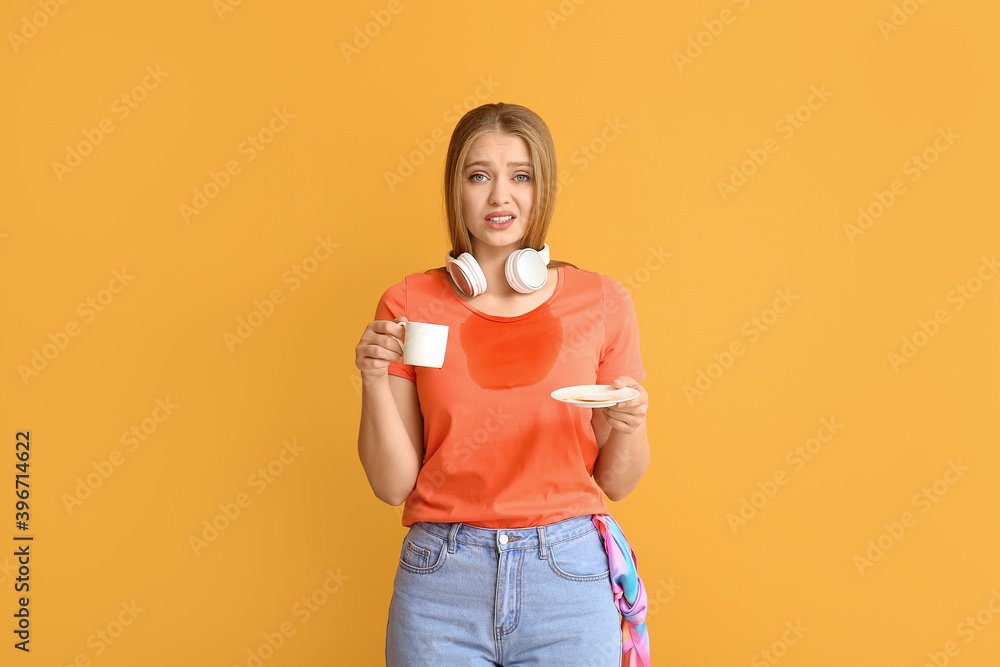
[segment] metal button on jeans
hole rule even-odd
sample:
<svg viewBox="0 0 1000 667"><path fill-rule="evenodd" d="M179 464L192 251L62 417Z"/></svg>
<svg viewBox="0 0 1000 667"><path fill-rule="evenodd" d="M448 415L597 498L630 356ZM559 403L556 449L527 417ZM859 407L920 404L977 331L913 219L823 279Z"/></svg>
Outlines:
<svg viewBox="0 0 1000 667"><path fill-rule="evenodd" d="M505 534L500 534L498 540L501 545L507 544L508 540L508 536Z"/></svg>

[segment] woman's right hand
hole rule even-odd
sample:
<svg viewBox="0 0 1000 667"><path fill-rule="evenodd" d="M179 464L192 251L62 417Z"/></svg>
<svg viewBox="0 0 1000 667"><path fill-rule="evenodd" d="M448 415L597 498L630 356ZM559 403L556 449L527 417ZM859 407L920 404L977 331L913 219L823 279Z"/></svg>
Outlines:
<svg viewBox="0 0 1000 667"><path fill-rule="evenodd" d="M393 321L379 320L371 322L367 327L356 349L356 365L361 372L363 379L375 380L387 376L387 370L390 362L401 361L403 357L401 341L404 337L405 328L399 323L407 321L405 317L400 317Z"/></svg>

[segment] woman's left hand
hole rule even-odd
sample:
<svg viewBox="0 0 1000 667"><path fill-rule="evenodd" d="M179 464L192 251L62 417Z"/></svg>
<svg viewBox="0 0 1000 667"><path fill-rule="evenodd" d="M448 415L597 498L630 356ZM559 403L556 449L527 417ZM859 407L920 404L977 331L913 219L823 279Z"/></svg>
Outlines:
<svg viewBox="0 0 1000 667"><path fill-rule="evenodd" d="M648 406L648 395L644 388L630 376L621 376L613 380L614 388L632 387L640 393L636 398L602 409L605 418L612 429L628 434L635 432L638 428L644 424Z"/></svg>

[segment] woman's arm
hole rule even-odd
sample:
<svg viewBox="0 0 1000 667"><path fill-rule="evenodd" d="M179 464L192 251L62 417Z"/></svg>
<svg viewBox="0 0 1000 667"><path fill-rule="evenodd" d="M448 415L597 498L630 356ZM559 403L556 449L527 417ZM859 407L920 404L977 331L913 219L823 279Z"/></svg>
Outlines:
<svg viewBox="0 0 1000 667"><path fill-rule="evenodd" d="M401 360L401 350L396 337L403 337L403 327L394 322L376 321L369 325L357 348L356 362L362 373L362 407L358 443L359 456L373 492L382 501L395 506L403 503L413 489L423 461L423 425L415 383L409 379L388 375L388 362Z"/></svg>
<svg viewBox="0 0 1000 667"><path fill-rule="evenodd" d="M606 408L593 410L592 423L600 451L594 466L594 479L612 501L620 501L632 491L649 466L650 452L645 422L648 405L648 395L643 387L630 377L615 378L615 387L631 386L641 393L637 398Z"/></svg>

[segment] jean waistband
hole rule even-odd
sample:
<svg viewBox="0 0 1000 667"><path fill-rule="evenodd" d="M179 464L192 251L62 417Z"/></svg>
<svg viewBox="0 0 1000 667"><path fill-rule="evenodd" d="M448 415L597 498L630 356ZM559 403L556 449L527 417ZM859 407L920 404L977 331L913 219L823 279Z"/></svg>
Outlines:
<svg viewBox="0 0 1000 667"><path fill-rule="evenodd" d="M454 552L456 543L472 546L485 547L505 551L520 549L540 549L544 558L547 545L575 538L597 530L592 520L592 515L583 515L536 527L491 529L462 523L432 522L415 522L412 527L417 527L448 542L449 552Z"/></svg>

